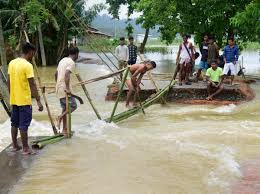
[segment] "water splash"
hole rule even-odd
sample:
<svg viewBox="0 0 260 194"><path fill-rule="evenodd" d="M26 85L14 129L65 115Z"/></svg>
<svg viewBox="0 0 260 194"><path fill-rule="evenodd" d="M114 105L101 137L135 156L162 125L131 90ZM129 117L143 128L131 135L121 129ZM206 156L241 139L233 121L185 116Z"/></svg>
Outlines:
<svg viewBox="0 0 260 194"><path fill-rule="evenodd" d="M48 123L46 122L39 122L33 119L30 126L29 131L29 135L32 136L45 136L52 135L52 129ZM1 151L11 143L11 137L10 130L11 124L9 119L4 122L5 123L0 124L0 134L1 132L0 141L0 151Z"/></svg>

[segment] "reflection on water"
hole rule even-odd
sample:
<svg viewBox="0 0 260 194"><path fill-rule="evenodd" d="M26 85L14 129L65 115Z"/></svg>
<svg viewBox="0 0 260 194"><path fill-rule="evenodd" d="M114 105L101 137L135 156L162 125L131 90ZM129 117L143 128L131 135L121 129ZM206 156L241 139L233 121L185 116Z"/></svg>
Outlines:
<svg viewBox="0 0 260 194"><path fill-rule="evenodd" d="M245 159L260 155L260 121L259 117L260 111L259 82L253 85L257 95L254 101L237 106L233 105L223 106L212 106L202 105L198 106L172 104L168 106L155 105L148 108L146 116L141 114L115 125L96 120L95 116L87 102L78 109L73 116L73 129L76 133L73 138L48 147L43 150L42 156L35 161L32 166L14 188L13 193L26 194L62 193L66 194L77 193L112 194L123 193L135 194L154 193L166 194L171 193L199 193L230 193L231 186L241 176L240 165ZM113 106L113 102L104 102L104 96L106 92L106 85L112 81L111 79L86 86L94 100L103 117L108 117ZM108 73L104 66L78 64L78 70L85 79ZM51 128L47 126L47 120L46 113L35 113L35 123L38 124L39 131L33 126L33 134L51 134ZM160 71L168 72L167 68L173 63L165 56L147 55L151 58L161 62ZM55 95L49 95L50 104L54 115L58 115L60 110ZM1 125L0 133L7 135L3 139L7 143L9 122ZM41 70L42 75L46 77L54 73L55 69L50 67ZM80 88L75 88L75 92L83 97ZM124 110L124 105L120 103L118 111ZM52 81L52 77L48 77L49 81Z"/></svg>

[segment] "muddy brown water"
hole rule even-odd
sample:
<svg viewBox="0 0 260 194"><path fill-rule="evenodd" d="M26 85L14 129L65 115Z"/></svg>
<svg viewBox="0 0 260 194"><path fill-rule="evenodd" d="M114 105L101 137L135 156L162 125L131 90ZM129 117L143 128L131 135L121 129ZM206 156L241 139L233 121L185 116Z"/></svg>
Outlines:
<svg viewBox="0 0 260 194"><path fill-rule="evenodd" d="M249 159L259 158L260 152L260 83L251 85L256 92L256 97L253 101L239 105L214 106L210 105L180 105L170 104L169 106L153 105L146 110L146 116L140 114L118 124L108 124L97 120L87 101L74 113L72 118L75 134L73 138L47 147L42 151L41 157L36 159L28 170L14 187L11 193L28 194L44 194L48 193L55 194L72 194L77 193L110 194L166 194L173 193L179 194L190 193L194 194L209 193L231 193L233 186L241 179L243 162ZM104 97L107 90L107 84L111 83L113 79L110 79L86 86L103 118L108 117L114 104L113 102L105 102ZM45 113L38 113L34 105L34 119L30 131L30 135L50 135L52 131ZM84 64L77 64L77 69L85 80L110 72L102 65ZM9 122L5 114L1 111L0 145L2 149L10 143L9 130ZM149 54L148 57L157 60L159 64L158 72L171 72L172 55ZM53 82L54 67L40 68L42 79L46 82ZM48 98L53 115L58 115L60 110L59 104L54 94L50 94ZM250 64L250 71L255 72L260 71L258 53L256 53L255 64ZM85 98L80 88L74 88L75 93ZM118 111L124 110L124 105L120 102Z"/></svg>

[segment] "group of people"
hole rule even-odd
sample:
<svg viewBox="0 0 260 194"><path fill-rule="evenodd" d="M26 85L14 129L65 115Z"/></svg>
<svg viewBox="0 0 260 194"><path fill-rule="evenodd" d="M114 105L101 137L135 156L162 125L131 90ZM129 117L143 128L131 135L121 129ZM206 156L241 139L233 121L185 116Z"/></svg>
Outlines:
<svg viewBox="0 0 260 194"><path fill-rule="evenodd" d="M199 79L203 70L206 70L206 79L207 83L208 95L207 100L211 100L224 89L222 82L226 77L231 76L230 84L232 85L234 78L236 74L236 65L238 60L239 54L239 50L237 45L236 45L233 37L228 37L228 45L224 48L223 52L223 56L219 56L219 48L216 43L213 36L205 35L202 42L200 46L201 60L199 64L199 68L196 74L195 82L196 80L196 83ZM194 68L195 62L199 55L195 50L195 49L191 42L188 41L190 37L189 35L183 35L183 43L179 47L176 62L177 66L174 75L175 80L179 72L179 77L178 81L180 86L184 84L191 85L190 79L189 78L192 74Z"/></svg>
<svg viewBox="0 0 260 194"><path fill-rule="evenodd" d="M30 62L33 58L36 51L35 46L29 43L22 44L22 55L9 63L8 72L8 79L7 81L10 94L10 103L12 107L11 116L11 133L13 150L17 151L21 149L17 141L18 129L20 132L24 155L33 153L28 144L28 131L32 118L32 96L36 99L39 111L44 111L34 78L33 66ZM221 63L216 59L219 59L218 48L213 38L205 35L200 48L201 56L200 67L197 74L198 78L203 69L207 69L206 76L208 91L209 95L207 99L210 100L216 95L220 93L223 89L223 77L228 75L230 70L232 84L235 73L235 66L238 60L239 52L238 47L234 42L232 37L228 39L228 44L224 49L223 57L224 61L224 70L220 67ZM141 81L145 73L157 67L155 61L145 61L136 65L137 55L137 48L133 43L133 37L129 37L129 45L126 47L124 38L120 38L120 44L116 49L116 55L119 61L119 68L123 68L129 65L130 67L129 75L127 76L126 83L129 90L127 95L126 106L130 106L130 98L134 93L134 104L139 93ZM56 88L56 94L59 99L62 110L61 114L58 118L58 127L63 123L63 134L67 135L66 104L66 94L70 95L70 101L72 112L77 109L77 105L76 100L71 93L72 89L71 84L71 74L75 72L75 62L78 58L79 50L76 46L69 49L69 56L62 59L59 63L55 74ZM179 46L179 50L177 56L177 66L174 76L175 79L179 72L179 85L186 84L190 85L189 77L194 67L194 61L199 56L195 52L194 46L188 40L190 37L186 34L183 38L183 43ZM208 68L209 63L211 67Z"/></svg>

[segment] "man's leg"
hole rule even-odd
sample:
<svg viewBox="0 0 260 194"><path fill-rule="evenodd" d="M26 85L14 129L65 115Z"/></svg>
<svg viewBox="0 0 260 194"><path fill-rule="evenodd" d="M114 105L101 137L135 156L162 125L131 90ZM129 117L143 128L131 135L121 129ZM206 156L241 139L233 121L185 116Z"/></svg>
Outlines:
<svg viewBox="0 0 260 194"><path fill-rule="evenodd" d="M12 106L11 121L11 130L12 144L14 151L17 151L21 149L22 148L18 145L17 138L18 133L19 119L19 108L16 106Z"/></svg>
<svg viewBox="0 0 260 194"><path fill-rule="evenodd" d="M183 73L184 75L184 64L179 64L179 85L182 85L183 75L184 77Z"/></svg>
<svg viewBox="0 0 260 194"><path fill-rule="evenodd" d="M205 99L210 100L211 100L210 97L211 96L212 84L211 83L207 83L207 89L208 97Z"/></svg>
<svg viewBox="0 0 260 194"><path fill-rule="evenodd" d="M235 65L232 63L230 63L231 79L231 86L233 84L234 78L234 77L236 73Z"/></svg>
<svg viewBox="0 0 260 194"><path fill-rule="evenodd" d="M129 90L127 94L126 105L126 107L129 107L130 99L134 91L134 89L131 79L128 79L126 82L127 85Z"/></svg>
<svg viewBox="0 0 260 194"><path fill-rule="evenodd" d="M30 125L32 118L32 106L28 105L26 106L20 106L19 109L19 117L20 119L19 124L19 128L22 142L23 148L23 152L26 154L31 154L32 152L29 147L28 140L28 129Z"/></svg>
<svg viewBox="0 0 260 194"><path fill-rule="evenodd" d="M28 134L27 129L20 129L21 140L22 142L23 148L23 152L26 154L30 154L31 152L31 151L28 144Z"/></svg>
<svg viewBox="0 0 260 194"><path fill-rule="evenodd" d="M212 98L213 100L213 96L214 97L220 93L222 90L223 92L224 87L222 83L217 90L216 92L209 96L211 100Z"/></svg>
<svg viewBox="0 0 260 194"><path fill-rule="evenodd" d="M225 63L223 71L224 79L226 79L228 75L228 73L230 69L229 67L229 63Z"/></svg>
<svg viewBox="0 0 260 194"><path fill-rule="evenodd" d="M189 81L189 76L192 70L192 64L191 63L187 63L185 69L185 84L187 85L191 85L191 83Z"/></svg>

